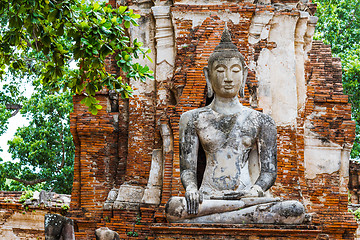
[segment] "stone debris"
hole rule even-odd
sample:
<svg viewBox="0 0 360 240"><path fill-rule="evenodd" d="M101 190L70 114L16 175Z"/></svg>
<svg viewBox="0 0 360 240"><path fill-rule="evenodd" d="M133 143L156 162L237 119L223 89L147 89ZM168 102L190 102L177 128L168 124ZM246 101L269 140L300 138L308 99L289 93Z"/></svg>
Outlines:
<svg viewBox="0 0 360 240"><path fill-rule="evenodd" d="M26 201L24 202L20 202L20 198L23 192L12 192L0 191L0 202L11 203L21 203L26 206L37 208L35 207L56 208L60 208L66 205L70 206L71 199L71 195L63 194L58 194L54 192L49 192L42 190L41 192L37 191L34 191L33 196L32 198L24 200Z"/></svg>

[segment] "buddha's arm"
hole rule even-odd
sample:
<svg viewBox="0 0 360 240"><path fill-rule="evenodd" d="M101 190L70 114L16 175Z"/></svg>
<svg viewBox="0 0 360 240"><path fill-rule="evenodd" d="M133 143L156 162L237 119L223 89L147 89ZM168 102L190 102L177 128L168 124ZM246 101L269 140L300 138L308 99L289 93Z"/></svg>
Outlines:
<svg viewBox="0 0 360 240"><path fill-rule="evenodd" d="M276 126L274 120L270 116L266 115L262 115L261 124L258 139L258 147L260 164L260 168L261 168L259 177L254 184L261 187L265 191L269 189L274 183L276 179L277 173L277 135Z"/></svg>
<svg viewBox="0 0 360 240"><path fill-rule="evenodd" d="M200 196L198 191L197 180L197 157L199 145L199 140L195 128L192 115L192 112L187 112L181 115L179 126L180 155L180 167L181 177L182 183L186 191L185 197L187 202L187 210L189 214L197 214L200 200Z"/></svg>

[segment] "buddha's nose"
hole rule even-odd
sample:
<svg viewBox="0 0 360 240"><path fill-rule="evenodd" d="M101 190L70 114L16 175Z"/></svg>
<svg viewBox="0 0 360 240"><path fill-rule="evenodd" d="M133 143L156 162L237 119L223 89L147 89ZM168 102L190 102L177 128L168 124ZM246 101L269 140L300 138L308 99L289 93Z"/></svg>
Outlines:
<svg viewBox="0 0 360 240"><path fill-rule="evenodd" d="M227 83L232 83L232 81L231 74L229 70L227 70L226 72L225 70L225 75L224 82Z"/></svg>
<svg viewBox="0 0 360 240"><path fill-rule="evenodd" d="M232 79L227 76L226 77L224 80L225 83L232 83L233 82Z"/></svg>

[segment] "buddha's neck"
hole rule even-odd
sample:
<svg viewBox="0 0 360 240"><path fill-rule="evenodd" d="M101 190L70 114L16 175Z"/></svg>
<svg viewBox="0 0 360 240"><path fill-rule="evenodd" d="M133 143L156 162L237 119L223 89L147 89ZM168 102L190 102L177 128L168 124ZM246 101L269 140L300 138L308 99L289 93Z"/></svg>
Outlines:
<svg viewBox="0 0 360 240"><path fill-rule="evenodd" d="M216 112L227 115L229 114L233 114L237 113L241 111L242 104L239 101L238 97L236 96L232 98L227 98L216 96L216 93L214 97L214 98L209 107Z"/></svg>

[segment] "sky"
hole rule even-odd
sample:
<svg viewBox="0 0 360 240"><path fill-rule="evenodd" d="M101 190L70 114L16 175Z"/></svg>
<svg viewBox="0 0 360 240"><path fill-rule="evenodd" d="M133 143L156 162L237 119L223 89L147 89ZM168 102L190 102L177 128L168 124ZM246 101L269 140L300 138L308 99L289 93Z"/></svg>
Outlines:
<svg viewBox="0 0 360 240"><path fill-rule="evenodd" d="M3 152L0 152L1 157L4 161L8 161L12 160L11 155L8 151L7 141L12 139L15 133L17 128L20 127L24 126L28 124L28 120L26 118L22 117L20 113L9 119L8 130L4 134L0 136L0 146L3 150Z"/></svg>

